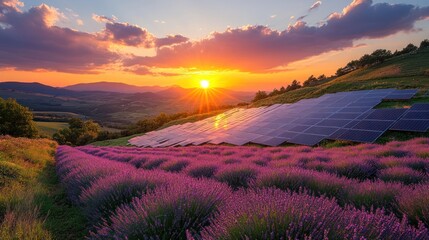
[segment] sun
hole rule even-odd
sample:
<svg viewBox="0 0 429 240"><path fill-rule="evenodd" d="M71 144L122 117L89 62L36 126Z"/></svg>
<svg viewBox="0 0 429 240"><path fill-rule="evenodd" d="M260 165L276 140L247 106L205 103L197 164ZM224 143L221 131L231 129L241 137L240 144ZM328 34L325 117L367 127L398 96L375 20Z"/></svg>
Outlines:
<svg viewBox="0 0 429 240"><path fill-rule="evenodd" d="M201 80L200 82L200 86L204 89L208 89L210 86L210 82L207 80Z"/></svg>

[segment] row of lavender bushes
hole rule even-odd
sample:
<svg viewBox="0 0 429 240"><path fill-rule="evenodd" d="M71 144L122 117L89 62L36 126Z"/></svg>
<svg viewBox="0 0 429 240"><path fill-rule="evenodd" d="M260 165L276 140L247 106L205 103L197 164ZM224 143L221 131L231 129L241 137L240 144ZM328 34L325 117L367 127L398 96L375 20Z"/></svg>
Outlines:
<svg viewBox="0 0 429 240"><path fill-rule="evenodd" d="M420 220L427 222L427 209L420 209L425 206L416 202L428 203L427 194L427 184L408 185L398 184L398 193L394 195L395 201L402 202L401 212L408 205L408 213L413 213L414 226L409 224L406 217L400 218L381 209L361 210L349 205L349 201L337 201L348 184L366 184L373 183L378 186L362 187L362 193L370 189L375 192L355 198L368 203L380 190L378 184L388 184L381 181L374 182L340 177L332 173L318 171L295 167L274 168L271 164L263 165L258 164L246 166L244 162L248 157L242 155L241 162L218 164L224 159L199 160L205 155L210 156L214 151L216 156L223 156L222 153L235 151L230 156L238 154L234 148L212 147L188 148L157 150L85 147L78 149L67 147L59 147L57 154L57 172L73 203L82 207L92 225L88 239L305 239L429 239L429 232ZM175 152L182 156L170 159L149 170L141 167L145 164L137 166L134 160L147 158L144 154L173 157ZM268 149L248 148L249 152L266 151L265 158L279 153L278 149ZM415 194L413 199L401 193L406 190L410 194ZM182 167L170 167L182 162L188 162ZM372 206L367 203L361 206ZM392 186L384 185L387 189Z"/></svg>
<svg viewBox="0 0 429 240"><path fill-rule="evenodd" d="M155 169L184 174L196 178L204 177L227 183L235 190L244 187L256 187L260 188L273 187L285 190L299 191L305 189L315 195L335 198L338 203L343 206L349 204L361 209L382 208L401 217L405 214L414 225L420 220L429 226L429 140L421 138L403 142L392 142L386 145L367 144L341 148L330 149L302 147L277 148L239 147L214 146L158 149L126 148L120 147L111 148L83 147L79 149L92 155L130 164L140 169Z"/></svg>

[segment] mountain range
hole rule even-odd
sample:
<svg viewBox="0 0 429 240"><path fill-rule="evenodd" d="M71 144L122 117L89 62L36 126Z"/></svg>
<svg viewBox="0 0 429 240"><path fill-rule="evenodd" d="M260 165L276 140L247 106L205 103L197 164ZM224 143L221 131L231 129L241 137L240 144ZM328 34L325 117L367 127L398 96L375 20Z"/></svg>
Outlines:
<svg viewBox="0 0 429 240"><path fill-rule="evenodd" d="M79 84L62 88L50 86L35 82L33 83L11 82L0 82L0 97L5 98L14 98L21 104L28 107L35 112L47 112L51 114L68 112L85 116L88 118L94 119L105 124L118 126L133 123L145 117L156 115L162 112L169 113L186 112L195 111L204 99L200 99L190 96L202 96L204 90L195 88L191 89L177 86L166 87L152 86L144 87L129 85L121 83L112 83L102 82L86 84ZM249 102L255 93L247 92L241 92L224 89L216 89L216 94L213 95L215 100L215 105L233 105L243 102Z"/></svg>

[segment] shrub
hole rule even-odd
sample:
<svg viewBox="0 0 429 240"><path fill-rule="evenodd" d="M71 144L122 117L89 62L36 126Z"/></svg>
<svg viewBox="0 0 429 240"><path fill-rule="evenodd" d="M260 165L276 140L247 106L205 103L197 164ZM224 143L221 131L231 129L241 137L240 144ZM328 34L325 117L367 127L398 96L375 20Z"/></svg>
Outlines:
<svg viewBox="0 0 429 240"><path fill-rule="evenodd" d="M195 180L189 179L185 182L177 182L166 187L156 189L154 193L148 194L141 198L135 200L128 206L121 207L117 210L116 214L111 217L112 224L103 226L95 233L91 234L91 238L97 239L186 239L187 232L196 236L202 228L208 225L210 220L230 195L230 189L222 184L205 180Z"/></svg>
<svg viewBox="0 0 429 240"><path fill-rule="evenodd" d="M201 178L205 177L206 178L210 178L214 175L218 168L216 165L212 164L198 164L193 166L191 165L187 170L187 175L188 175L194 178Z"/></svg>
<svg viewBox="0 0 429 240"><path fill-rule="evenodd" d="M158 172L134 171L127 171L101 179L92 184L90 188L83 190L80 199L81 204L84 206L85 212L89 219L94 223L98 222L102 218L107 219L120 205L128 203L135 197L140 197L145 193L159 186L167 183L168 175Z"/></svg>
<svg viewBox="0 0 429 240"><path fill-rule="evenodd" d="M220 170L216 173L215 178L221 182L225 182L226 183L234 189L237 189L243 187L248 187L251 182L252 181L256 179L258 172L255 168L247 167L249 166L239 165L236 165L232 166L227 166Z"/></svg>
<svg viewBox="0 0 429 240"><path fill-rule="evenodd" d="M165 162L161 167L162 170L173 172L178 172L182 171L185 167L189 165L189 161L185 160L170 160L172 161Z"/></svg>
<svg viewBox="0 0 429 240"><path fill-rule="evenodd" d="M394 168L389 168L381 170L379 176L380 179L384 181L390 182L401 182L405 184L415 184L420 182L426 179L425 175L420 172L411 169L407 167L392 167Z"/></svg>
<svg viewBox="0 0 429 240"><path fill-rule="evenodd" d="M415 223L419 220L424 222L426 226L429 226L429 184L423 184L403 189L397 197L397 199L400 211L405 214Z"/></svg>

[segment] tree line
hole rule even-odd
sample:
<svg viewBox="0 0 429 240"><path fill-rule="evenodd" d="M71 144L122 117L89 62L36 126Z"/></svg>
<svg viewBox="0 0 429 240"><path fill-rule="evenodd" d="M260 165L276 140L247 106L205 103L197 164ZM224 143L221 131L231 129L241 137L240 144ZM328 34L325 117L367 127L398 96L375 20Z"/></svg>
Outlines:
<svg viewBox="0 0 429 240"><path fill-rule="evenodd" d="M297 80L293 80L290 84L285 87L282 86L280 89L275 88L272 92L258 91L255 95L252 101L254 102L270 97L286 93L300 88L307 87L311 87L316 86L359 69L376 65L382 63L391 58L398 56L415 53L419 50L421 50L429 48L429 40L426 39L421 42L419 48L413 44L409 44L400 51L396 50L393 54L390 50L382 49L378 49L370 54L364 54L360 59L353 60L346 64L346 66L342 67L337 70L335 75L327 77L323 74L318 77L312 75L305 80L302 84Z"/></svg>

